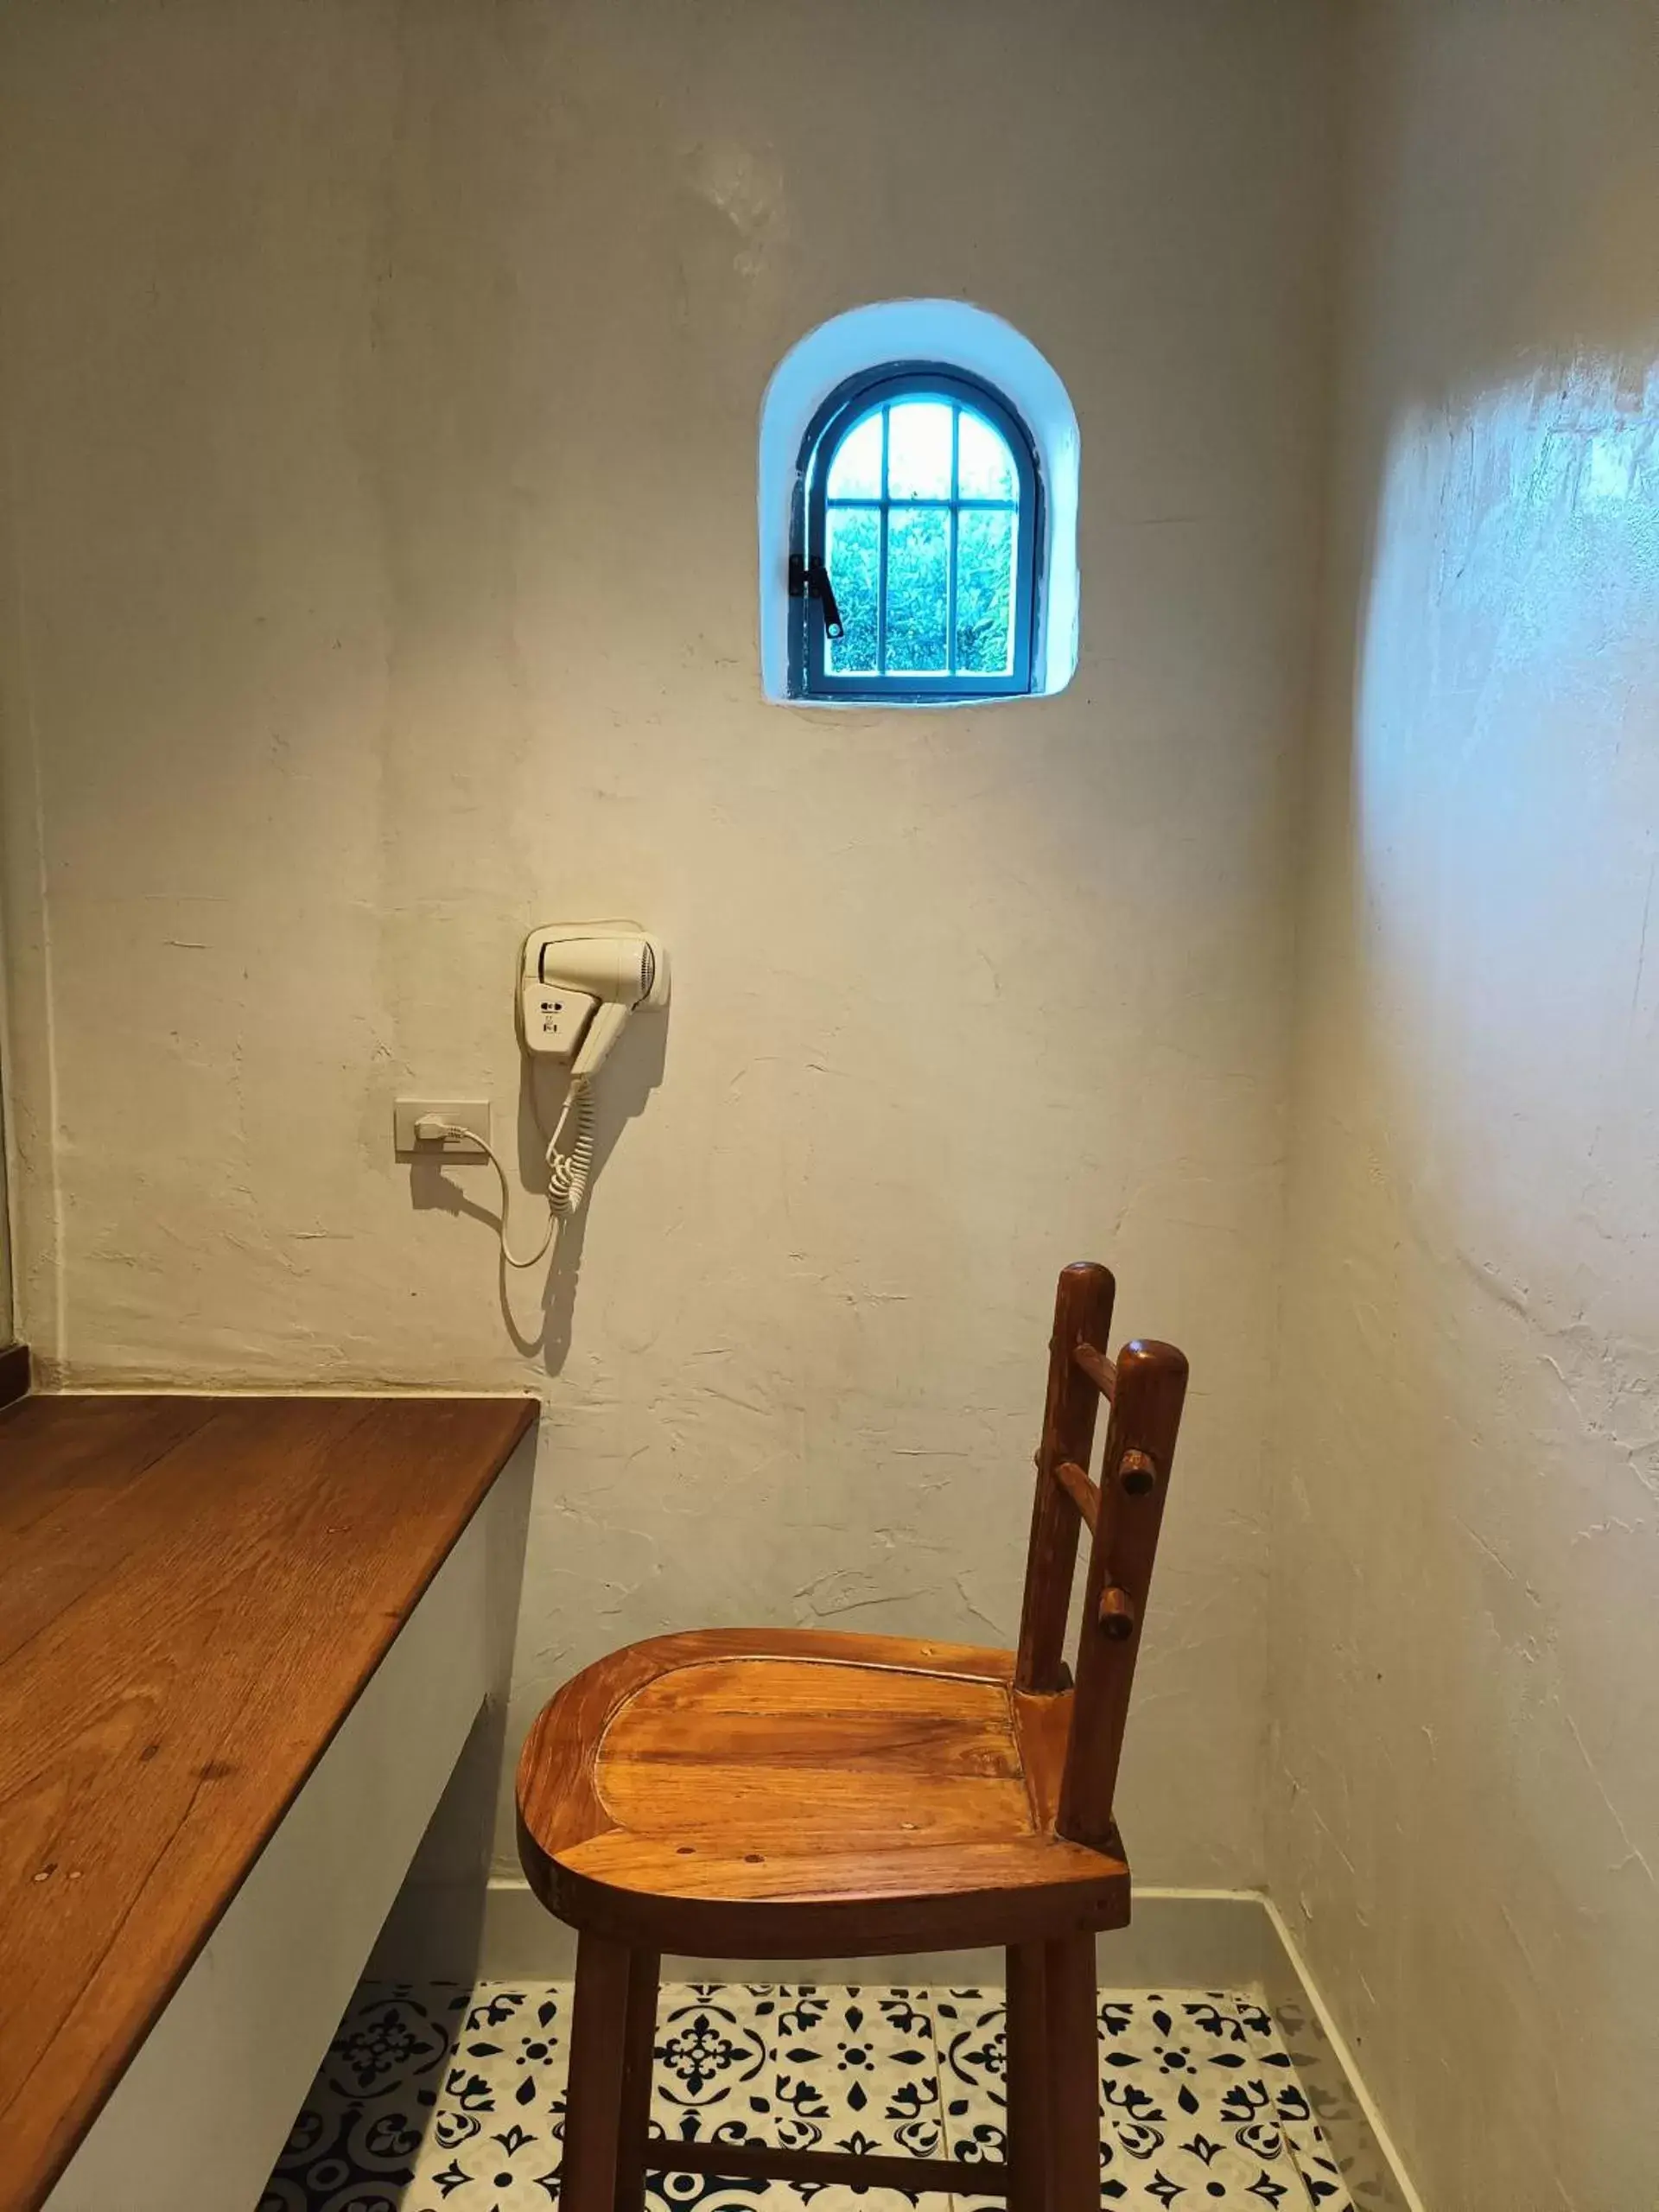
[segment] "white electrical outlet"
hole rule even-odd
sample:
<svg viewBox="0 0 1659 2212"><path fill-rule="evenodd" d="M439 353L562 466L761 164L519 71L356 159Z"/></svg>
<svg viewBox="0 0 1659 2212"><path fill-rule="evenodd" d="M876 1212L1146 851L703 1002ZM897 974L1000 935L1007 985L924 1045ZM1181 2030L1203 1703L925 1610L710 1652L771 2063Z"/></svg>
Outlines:
<svg viewBox="0 0 1659 2212"><path fill-rule="evenodd" d="M416 1159L465 1158L482 1159L492 1139L492 1109L489 1101L400 1099L394 1105L394 1148L398 1156ZM468 1136L446 1136L442 1140L423 1140L416 1135L416 1123L429 1116L469 1132Z"/></svg>

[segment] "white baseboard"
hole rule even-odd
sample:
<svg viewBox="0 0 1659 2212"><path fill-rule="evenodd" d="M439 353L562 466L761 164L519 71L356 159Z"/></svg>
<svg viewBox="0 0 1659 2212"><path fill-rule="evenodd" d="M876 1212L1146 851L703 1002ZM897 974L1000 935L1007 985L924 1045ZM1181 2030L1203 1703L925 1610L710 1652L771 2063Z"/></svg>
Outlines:
<svg viewBox="0 0 1659 2212"><path fill-rule="evenodd" d="M1257 1891L1141 1887L1135 1891L1132 1924L1099 1939L1099 1979L1104 1987L1237 1990L1256 1992L1273 2012L1358 2212L1423 2212L1355 2063L1276 1908ZM549 1915L521 1878L493 1878L480 1911L476 1891L414 1885L401 1903L395 1959L384 1943L372 1971L391 1979L567 1980L575 1970L575 1933ZM979 1950L864 1960L733 1961L664 1959L664 1978L682 1980L826 1981L995 1986L1004 1979L1001 1951Z"/></svg>

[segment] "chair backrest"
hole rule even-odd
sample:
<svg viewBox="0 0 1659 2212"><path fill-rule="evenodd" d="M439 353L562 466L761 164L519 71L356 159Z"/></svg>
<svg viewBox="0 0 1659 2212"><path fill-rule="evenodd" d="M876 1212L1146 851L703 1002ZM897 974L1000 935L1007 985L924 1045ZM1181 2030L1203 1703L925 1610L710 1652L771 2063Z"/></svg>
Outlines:
<svg viewBox="0 0 1659 2212"><path fill-rule="evenodd" d="M1069 1739L1056 1828L1060 1836L1097 1847L1116 1847L1113 1801L1133 1676L1187 1380L1187 1360L1171 1344L1136 1339L1123 1347L1115 1362L1108 1355L1116 1286L1109 1268L1086 1262L1065 1268L1058 1281L1015 1679L1019 1692L1052 1695L1070 1687L1063 1651L1081 1525L1091 1530ZM1103 1396L1110 1408L1098 1483L1089 1473L1099 1402Z"/></svg>

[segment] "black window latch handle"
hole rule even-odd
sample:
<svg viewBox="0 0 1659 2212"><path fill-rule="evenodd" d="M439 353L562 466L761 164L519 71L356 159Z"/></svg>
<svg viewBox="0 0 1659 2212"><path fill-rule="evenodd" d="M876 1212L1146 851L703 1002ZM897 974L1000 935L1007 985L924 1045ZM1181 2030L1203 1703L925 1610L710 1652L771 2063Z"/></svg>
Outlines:
<svg viewBox="0 0 1659 2212"><path fill-rule="evenodd" d="M826 565L817 553L804 560L799 554L791 554L789 562L789 591L791 597L808 597L817 601L823 608L825 633L830 639L840 639L843 634L843 626Z"/></svg>

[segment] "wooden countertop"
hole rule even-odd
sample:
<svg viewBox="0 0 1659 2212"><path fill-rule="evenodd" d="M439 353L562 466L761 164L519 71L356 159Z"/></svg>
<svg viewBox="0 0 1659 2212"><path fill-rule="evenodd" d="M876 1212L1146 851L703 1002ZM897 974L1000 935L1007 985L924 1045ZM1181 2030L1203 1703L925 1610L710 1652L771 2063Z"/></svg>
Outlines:
<svg viewBox="0 0 1659 2212"><path fill-rule="evenodd" d="M533 1400L34 1396L0 1411L0 2212L35 2212L362 1688L536 1414Z"/></svg>

